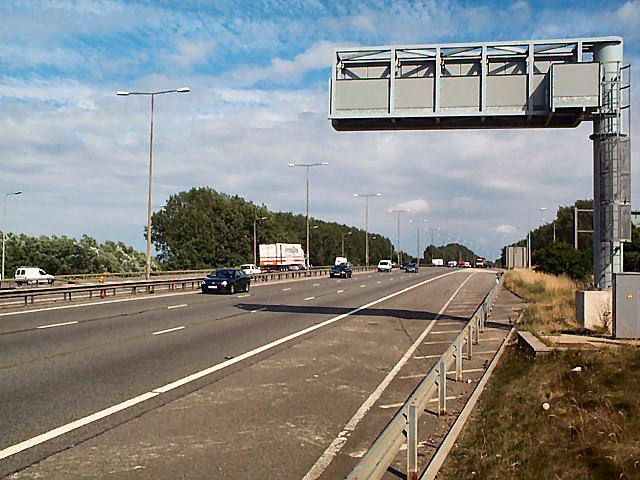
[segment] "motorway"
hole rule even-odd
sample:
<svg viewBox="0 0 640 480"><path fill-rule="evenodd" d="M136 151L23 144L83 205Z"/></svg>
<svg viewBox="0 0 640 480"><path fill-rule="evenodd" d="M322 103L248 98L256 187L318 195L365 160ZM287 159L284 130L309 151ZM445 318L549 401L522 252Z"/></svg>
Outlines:
<svg viewBox="0 0 640 480"><path fill-rule="evenodd" d="M38 308L0 314L0 477L17 472L12 478L101 478L111 471L118 478L213 478L256 478L336 478L351 469L354 456L331 450L336 438L350 422L362 423L348 439L361 449L372 441L395 411L393 405L404 400L435 360L430 357L447 349L446 341L459 331L494 283L494 275L486 271L431 268L416 274L361 273L350 279L313 278L253 286L248 294L213 295L185 292ZM379 390L396 366L403 374ZM373 403L386 400L393 407L370 410ZM148 446L157 443L151 456Z"/></svg>

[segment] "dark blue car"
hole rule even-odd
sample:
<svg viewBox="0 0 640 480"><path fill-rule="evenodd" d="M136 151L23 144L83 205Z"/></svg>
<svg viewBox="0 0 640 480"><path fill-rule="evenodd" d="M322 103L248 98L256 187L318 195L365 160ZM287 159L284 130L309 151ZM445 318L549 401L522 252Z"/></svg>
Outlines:
<svg viewBox="0 0 640 480"><path fill-rule="evenodd" d="M249 292L251 277L239 269L229 268L215 270L201 282L201 289L203 293L209 293L226 292L232 294L239 292Z"/></svg>

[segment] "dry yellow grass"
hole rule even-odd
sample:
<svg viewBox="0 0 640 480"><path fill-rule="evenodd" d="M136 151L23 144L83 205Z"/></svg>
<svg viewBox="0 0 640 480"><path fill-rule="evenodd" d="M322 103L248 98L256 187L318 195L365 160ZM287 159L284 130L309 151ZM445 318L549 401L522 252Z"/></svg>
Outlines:
<svg viewBox="0 0 640 480"><path fill-rule="evenodd" d="M560 277L526 269L507 270L505 277L505 286L523 298L530 302L524 316L522 326L536 333L545 334L570 330L579 330L575 317L575 291L585 287L565 276Z"/></svg>

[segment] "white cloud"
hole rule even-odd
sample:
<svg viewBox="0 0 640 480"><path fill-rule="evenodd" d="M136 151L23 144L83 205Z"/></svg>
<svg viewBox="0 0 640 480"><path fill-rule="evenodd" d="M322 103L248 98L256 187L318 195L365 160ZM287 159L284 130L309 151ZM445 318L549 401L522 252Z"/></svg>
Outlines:
<svg viewBox="0 0 640 480"><path fill-rule="evenodd" d="M503 224L498 226L494 228L495 231L501 234L510 234L516 231L517 230L517 226Z"/></svg>
<svg viewBox="0 0 640 480"><path fill-rule="evenodd" d="M218 44L215 39L199 40L194 40L192 41L181 38L177 42L176 48L177 46L178 53L171 55L172 59L180 64L183 68L206 63L209 59L212 53Z"/></svg>
<svg viewBox="0 0 640 480"><path fill-rule="evenodd" d="M397 209L402 210L408 210L412 213L422 213L430 211L430 207L428 202L423 199L417 199L409 201L402 203L397 206Z"/></svg>

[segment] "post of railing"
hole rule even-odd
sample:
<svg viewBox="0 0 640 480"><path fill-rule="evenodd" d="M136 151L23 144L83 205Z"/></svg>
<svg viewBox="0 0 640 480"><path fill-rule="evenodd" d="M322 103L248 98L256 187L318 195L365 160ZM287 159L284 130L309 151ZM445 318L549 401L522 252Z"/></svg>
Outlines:
<svg viewBox="0 0 640 480"><path fill-rule="evenodd" d="M474 335L474 344L478 345L479 343L479 327L480 317L476 315L474 322L474 329L473 327Z"/></svg>
<svg viewBox="0 0 640 480"><path fill-rule="evenodd" d="M407 480L417 480L418 476L417 454L417 406L415 398L408 406L407 431Z"/></svg>
<svg viewBox="0 0 640 480"><path fill-rule="evenodd" d="M438 392L439 396L438 407L438 415L440 416L446 414L446 367L445 362L441 361L440 360L438 368Z"/></svg>
<svg viewBox="0 0 640 480"><path fill-rule="evenodd" d="M455 349L456 371L456 381L460 383L463 379L462 368L462 359L463 355L462 348L462 343L460 338L457 338L455 344Z"/></svg>
<svg viewBox="0 0 640 480"><path fill-rule="evenodd" d="M467 359L470 360L472 359L472 325L469 324L467 327L467 334L466 338L467 346Z"/></svg>

